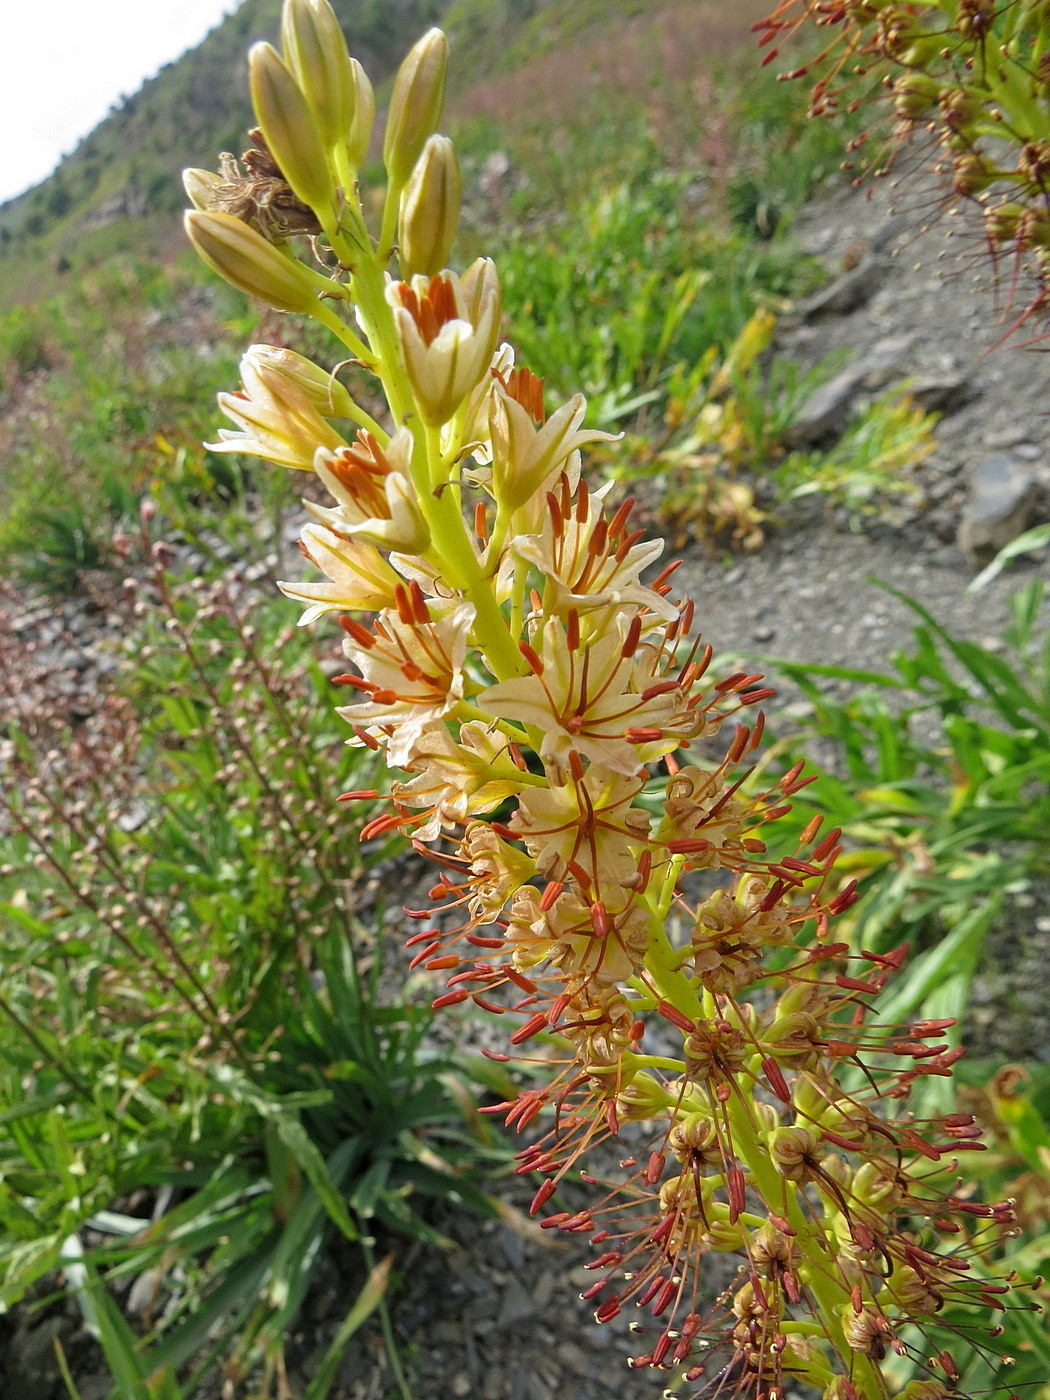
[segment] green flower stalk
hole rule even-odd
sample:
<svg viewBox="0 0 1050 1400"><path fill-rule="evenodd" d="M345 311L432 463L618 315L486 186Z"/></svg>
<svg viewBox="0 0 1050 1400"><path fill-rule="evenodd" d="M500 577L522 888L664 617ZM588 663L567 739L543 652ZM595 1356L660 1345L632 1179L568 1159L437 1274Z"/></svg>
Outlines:
<svg viewBox="0 0 1050 1400"><path fill-rule="evenodd" d="M519 1171L540 1174L532 1209L546 1228L589 1234L598 1249L589 1297L601 1322L630 1307L639 1319L639 1365L680 1372L699 1394L782 1400L790 1384L813 1387L828 1400L886 1400L895 1393L881 1363L896 1352L932 1368L904 1392L909 1400L945 1400L960 1370L955 1354L922 1340L944 1304L971 1303L979 1323L1008 1293L975 1264L1012 1220L1009 1204L976 1204L960 1186L962 1154L982 1148L969 1114L919 1122L906 1107L914 1083L953 1070L945 1020L891 1028L872 1023L872 1002L905 954L852 954L831 929L855 895L834 880L840 835L811 822L792 853L774 860L763 837L807 780L796 767L763 793L742 786L762 738L762 677L741 672L711 683L691 601L672 596L673 563L649 577L663 546L632 526L630 500L613 510L583 476L581 448L606 435L587 430L582 395L547 412L542 383L499 340L501 301L495 264L481 259L460 276L445 267L459 213L452 146L435 134L444 86L446 40L434 30L413 50L398 80L384 147L389 177L383 228L373 237L335 140L352 107L345 63L315 36L335 34L325 0L287 0L284 57L260 55L254 89L267 152L254 151L247 177L190 175L192 236L207 262L236 286L322 320L375 378L387 412L371 417L328 370L290 351L255 345L242 361L243 389L219 400L238 428L215 444L318 475L332 504L310 504L301 550L320 575L280 587L305 605L302 624L333 613L342 629L350 742L384 752L391 774L384 810L365 826L364 838L399 831L438 868L429 909L414 911L410 962L445 978L435 1007L470 1001L508 1024L506 1059L540 1045L551 1079L490 1110L538 1134L520 1154ZM596 1145L626 1133L635 1147L619 1182L581 1211L558 1209L558 1190ZM254 173L290 190L307 261L333 270L319 299L319 274L293 259L288 224L259 217L260 197L236 184ZM710 1252L735 1256L738 1270L715 1304L704 1299L699 1266ZM389 209L401 212L401 275L388 272ZM372 790L342 794L344 801L380 802Z"/></svg>

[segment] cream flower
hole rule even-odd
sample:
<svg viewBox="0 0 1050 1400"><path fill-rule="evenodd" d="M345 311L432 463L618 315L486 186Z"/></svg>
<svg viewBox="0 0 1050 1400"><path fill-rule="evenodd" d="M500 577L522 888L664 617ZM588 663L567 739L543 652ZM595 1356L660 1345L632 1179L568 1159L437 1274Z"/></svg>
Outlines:
<svg viewBox="0 0 1050 1400"><path fill-rule="evenodd" d="M517 811L508 825L520 835L536 860L539 871L550 879L564 879L570 862L589 875L592 891L601 892L607 884L628 885L636 878L638 870L638 846L647 844L650 824L648 813L631 806L643 786L643 779L625 775L593 763L578 780L567 774L565 783L522 791Z"/></svg>
<svg viewBox="0 0 1050 1400"><path fill-rule="evenodd" d="M581 394L575 395L542 424L538 423L537 416L497 383L490 400L489 422L492 459L492 490L501 509L517 511L540 491L551 488L581 446L589 442L615 440L615 434L580 428L586 412L586 401Z"/></svg>
<svg viewBox="0 0 1050 1400"><path fill-rule="evenodd" d="M419 774L407 782L394 782L390 796L400 805L430 809L425 824L413 830L414 838L424 842L436 839L443 830L462 826L471 815L490 811L520 788L521 774L508 755L508 741L497 731L476 722L462 725L457 743L444 723L433 725L419 735L402 766Z"/></svg>
<svg viewBox="0 0 1050 1400"><path fill-rule="evenodd" d="M364 726L372 736L388 733L387 757L391 766L406 767L424 731L447 715L462 698L465 680L464 667L468 636L476 614L472 604L462 603L446 616L431 621L421 594L416 589L401 608L382 612L371 633L359 625L343 643L346 653L362 672L355 683L369 697L365 702L339 708L337 712L351 724Z"/></svg>
<svg viewBox="0 0 1050 1400"><path fill-rule="evenodd" d="M748 859L743 841L748 825L748 812L726 783L724 769L709 771L687 763L668 781L663 820L660 827L660 839L676 842L703 841L704 849L690 853L689 868L718 868L728 865L735 868Z"/></svg>
<svg viewBox="0 0 1050 1400"><path fill-rule="evenodd" d="M512 553L534 565L544 579L543 597L544 611L565 616L571 607L582 614L604 606L648 608L654 619L671 620L678 614L674 604L640 582L640 573L658 558L664 547L662 540L632 543L626 529L630 506L617 512L610 523L603 514L601 503L609 488L591 494L582 485L573 498L567 484L550 494L540 534L518 537L511 545Z"/></svg>
<svg viewBox="0 0 1050 1400"><path fill-rule="evenodd" d="M643 961L650 937L650 913L634 900L613 911L586 903L574 891L565 890L550 908L544 908L533 889L523 888L516 893L506 933L516 966L528 971L546 961L557 967L564 979L577 983L613 986L632 977Z"/></svg>
<svg viewBox="0 0 1050 1400"><path fill-rule="evenodd" d="M430 543L429 530L419 506L409 473L414 441L407 429L399 430L384 449L370 432L359 432L356 443L336 451L318 449L314 461L315 471L338 504L332 509L306 502L308 512L339 534L358 537L383 548L410 554L422 553Z"/></svg>
<svg viewBox="0 0 1050 1400"><path fill-rule="evenodd" d="M391 606L399 578L373 545L345 537L318 524L309 524L304 527L300 540L300 548L305 557L327 576L324 582L277 582L284 595L310 604L299 619L299 626L305 626L327 612L338 610L376 611Z"/></svg>
<svg viewBox="0 0 1050 1400"><path fill-rule="evenodd" d="M285 373L276 368L262 352L269 348L253 346L243 356L240 364L242 388L238 393L219 393L219 407L241 430L236 432L220 428L218 441L204 444L209 450L221 453L240 453L259 457L284 467L312 472L318 449L334 451L347 446L345 440L318 411L314 398Z"/></svg>
<svg viewBox="0 0 1050 1400"><path fill-rule="evenodd" d="M474 387L486 377L498 340L501 310L499 286L493 264L484 260L482 271L469 270L461 283L451 272L443 272L432 278L414 277L410 283L394 282L387 289L387 297L394 309L397 329L406 368L423 422L438 428L449 421Z"/></svg>
<svg viewBox="0 0 1050 1400"><path fill-rule="evenodd" d="M571 645L566 628L556 619L549 619L543 627L542 644L533 673L488 688L477 697L478 705L496 716L534 727L542 736L540 754L545 764L566 768L573 751L628 778L634 776L649 759L674 750L680 743L682 729L695 735L698 722L688 709L687 697L671 683L658 682L635 688L644 667L639 667L633 651L625 655L630 620L621 613L614 615L606 632L590 640L586 646Z"/></svg>

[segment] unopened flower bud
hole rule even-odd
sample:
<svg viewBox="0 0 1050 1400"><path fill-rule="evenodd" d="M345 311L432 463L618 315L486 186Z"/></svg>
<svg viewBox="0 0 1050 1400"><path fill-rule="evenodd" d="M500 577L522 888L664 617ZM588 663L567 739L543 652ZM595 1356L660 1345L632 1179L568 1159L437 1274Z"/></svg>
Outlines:
<svg viewBox="0 0 1050 1400"><path fill-rule="evenodd" d="M739 1224L730 1224L728 1220L719 1220L715 1219L710 1221L702 1236L702 1243L705 1248L718 1252L731 1253L740 1250L743 1242L744 1232Z"/></svg>
<svg viewBox="0 0 1050 1400"><path fill-rule="evenodd" d="M853 1174L847 1162L838 1153L830 1153L823 1157L820 1163L821 1176L828 1178L835 1183L845 1191L850 1188Z"/></svg>
<svg viewBox="0 0 1050 1400"><path fill-rule="evenodd" d="M198 253L209 266L234 287L281 310L309 314L317 308L317 289L305 269L294 259L275 248L253 229L232 215L216 211L193 210L186 213L184 220L187 235Z"/></svg>
<svg viewBox="0 0 1050 1400"><path fill-rule="evenodd" d="M383 157L391 183L399 189L406 184L428 138L438 129L444 105L449 42L442 31L433 27L417 42L402 64L397 76L389 110L384 140Z"/></svg>
<svg viewBox="0 0 1050 1400"><path fill-rule="evenodd" d="M329 149L346 140L350 132L356 109L356 82L341 26L328 0L285 0L281 29L284 58L310 108L323 144Z"/></svg>
<svg viewBox="0 0 1050 1400"><path fill-rule="evenodd" d="M1016 237L1019 223L1024 213L1023 207L1016 203L1004 203L995 207L987 209L985 213L985 228L988 238L994 243L1010 243Z"/></svg>
<svg viewBox="0 0 1050 1400"><path fill-rule="evenodd" d="M963 138L962 149L970 149L974 132L972 128L982 118L981 104L974 94L963 88L952 86L946 86L938 93L938 105L941 116L949 130L954 134Z"/></svg>
<svg viewBox="0 0 1050 1400"><path fill-rule="evenodd" d="M188 197L196 209L203 210L213 208L218 189L224 184L222 177L213 172L198 168L188 168L183 170L182 177L184 188Z"/></svg>
<svg viewBox="0 0 1050 1400"><path fill-rule="evenodd" d="M361 64L352 57L350 64L354 82L354 109L347 144L349 162L354 171L358 170L367 158L375 120L375 99L372 84Z"/></svg>
<svg viewBox="0 0 1050 1400"><path fill-rule="evenodd" d="M820 1024L816 1017L807 1012L799 1011L784 1015L778 1014L771 1025L763 1032L763 1043L778 1062L789 1064L801 1063L814 1060L821 1033Z"/></svg>
<svg viewBox="0 0 1050 1400"><path fill-rule="evenodd" d="M892 1200L896 1190L893 1182L887 1178L880 1167L874 1164L866 1162L860 1165L854 1174L852 1186L853 1194L856 1200L871 1207L880 1207Z"/></svg>
<svg viewBox="0 0 1050 1400"><path fill-rule="evenodd" d="M299 199L317 211L329 209L333 198L333 186L321 134L304 94L289 69L274 48L269 43L258 43L252 47L249 56L250 83L253 106L268 147L284 178Z"/></svg>
<svg viewBox="0 0 1050 1400"><path fill-rule="evenodd" d="M841 1091L832 1083L827 1082L820 1078L802 1072L794 1083L792 1095L795 1110L800 1119L819 1124L829 1111L829 1107L841 1097Z"/></svg>
<svg viewBox="0 0 1050 1400"><path fill-rule="evenodd" d="M925 68L928 63L937 58L943 46L943 36L935 33L924 36L914 34L910 35L910 42L899 53L898 61L902 67L914 71Z"/></svg>
<svg viewBox="0 0 1050 1400"><path fill-rule="evenodd" d="M399 229L399 254L402 276L406 279L417 274L431 276L445 267L458 230L461 196L460 173L453 143L446 137L434 134L428 140L401 197Z"/></svg>
<svg viewBox="0 0 1050 1400"><path fill-rule="evenodd" d="M985 190L999 178L999 173L994 164L978 153L970 151L958 154L954 157L952 164L952 184L955 192L964 197L973 197Z"/></svg>
<svg viewBox="0 0 1050 1400"><path fill-rule="evenodd" d="M894 1270L887 1287L895 1302L911 1316L932 1316L943 1306L944 1299L931 1285L930 1278L922 1276L914 1269L907 1265L898 1265Z"/></svg>
<svg viewBox="0 0 1050 1400"><path fill-rule="evenodd" d="M290 349L268 345L252 345L246 353L261 369L279 374L292 382L306 397L312 406L326 418L354 416L355 407L348 391L332 373L323 369L305 357Z"/></svg>
<svg viewBox="0 0 1050 1400"><path fill-rule="evenodd" d="M767 1134L775 1130L780 1124L779 1114L772 1104L757 1100L751 1105L752 1115L755 1123L756 1131L761 1134Z"/></svg>
<svg viewBox="0 0 1050 1400"><path fill-rule="evenodd" d="M782 1016L787 1016L797 1012L807 1012L819 1015L826 1006L828 998L827 989L816 981L800 979L790 983L780 995L777 1002L776 1013L778 1019Z"/></svg>
<svg viewBox="0 0 1050 1400"><path fill-rule="evenodd" d="M950 1391L941 1381L933 1379L917 1379L909 1382L901 1393L900 1400L952 1400L952 1396L958 1394L954 1390Z"/></svg>

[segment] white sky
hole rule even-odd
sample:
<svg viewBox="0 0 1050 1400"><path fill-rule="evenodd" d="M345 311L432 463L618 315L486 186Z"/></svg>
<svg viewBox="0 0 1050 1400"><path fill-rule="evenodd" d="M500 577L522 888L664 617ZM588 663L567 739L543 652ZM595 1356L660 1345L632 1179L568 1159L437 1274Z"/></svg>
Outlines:
<svg viewBox="0 0 1050 1400"><path fill-rule="evenodd" d="M102 119L120 96L132 93L166 63L196 44L222 17L236 9L240 0L0 0L0 33L5 57L0 81L0 129L4 134L0 151L0 203L39 182Z"/></svg>

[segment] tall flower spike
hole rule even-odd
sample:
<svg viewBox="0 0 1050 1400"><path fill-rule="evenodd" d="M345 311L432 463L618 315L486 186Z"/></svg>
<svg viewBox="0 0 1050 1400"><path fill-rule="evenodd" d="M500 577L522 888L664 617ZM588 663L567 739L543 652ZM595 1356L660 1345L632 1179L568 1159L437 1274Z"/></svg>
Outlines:
<svg viewBox="0 0 1050 1400"><path fill-rule="evenodd" d="M529 1088L492 1110L529 1138L516 1169L541 1176L531 1206L544 1228L589 1235L598 1247L587 1297L604 1323L629 1305L639 1321L637 1366L681 1372L701 1397L780 1400L794 1387L833 1400L887 1400L895 1393L884 1359L910 1358L930 1375L904 1389L905 1400L947 1400L963 1369L940 1330L964 1306L977 1318L1006 1305L986 1259L1012 1208L979 1200L963 1185L965 1154L982 1148L969 1114L917 1120L906 1103L924 1076L948 1077L959 1054L944 1020L886 1027L877 1005L904 951L851 953L832 928L857 895L835 875L841 833L812 820L794 841L774 840L805 775L792 767L764 791L750 777L763 734L761 677L741 671L711 683L711 650L693 639L694 605L670 597L675 562L648 578L661 546L630 527L630 501L613 510L584 480L582 450L608 435L588 430L582 395L545 411L543 383L499 346L500 289L494 264L480 259L460 277L443 268L454 223L451 144L434 134L444 93L445 38L432 30L405 61L394 92L385 148L390 177L378 239L368 230L336 138L350 104L346 66L325 0L287 0L284 67L266 50L255 60L274 147L299 191L320 195L321 152L340 171L340 211L310 248L332 275L313 274L265 240L308 230L271 157L257 149L252 161L293 205L294 223L266 217L231 180L192 171L190 225L201 252L230 280L326 324L386 402L367 414L324 367L270 346L245 355L243 392L221 399L240 430L216 444L313 470L330 503L309 502L301 550L320 576L280 585L311 620L338 610L348 669L334 680L356 694L339 710L354 743L381 752L393 771L388 808L364 825L364 839L401 831L440 868L427 908L412 910L411 965L439 975L435 1007L470 1001L508 1025L508 1050L531 1058ZM560 1182L630 1124L621 1180L576 1212L553 1210ZM734 1254L739 1267L715 1303L704 1302L699 1268L708 1253ZM400 211L404 281L387 274ZM732 717L736 728L715 757L704 744ZM360 429L352 443L340 437L330 418L350 418ZM302 150L284 149L307 111ZM361 340L345 317L352 298Z"/></svg>

